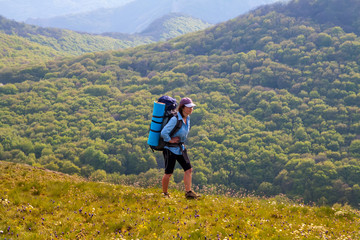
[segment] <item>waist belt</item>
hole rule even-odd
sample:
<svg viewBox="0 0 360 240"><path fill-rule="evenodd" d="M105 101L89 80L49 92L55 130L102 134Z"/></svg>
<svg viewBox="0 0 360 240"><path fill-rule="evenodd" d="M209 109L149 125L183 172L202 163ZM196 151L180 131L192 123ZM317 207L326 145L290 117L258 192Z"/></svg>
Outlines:
<svg viewBox="0 0 360 240"><path fill-rule="evenodd" d="M166 142L165 146L170 147L181 147L184 143L185 142L173 143Z"/></svg>

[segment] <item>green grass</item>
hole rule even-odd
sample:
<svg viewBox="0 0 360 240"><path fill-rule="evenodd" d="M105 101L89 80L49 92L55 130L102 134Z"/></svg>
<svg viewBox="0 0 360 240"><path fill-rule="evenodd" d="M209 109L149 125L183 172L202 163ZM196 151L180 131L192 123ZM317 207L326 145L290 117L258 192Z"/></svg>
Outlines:
<svg viewBox="0 0 360 240"><path fill-rule="evenodd" d="M4 162L0 162L0 239L165 239L347 239L360 239L360 212L346 205L322 206L308 206L293 202L283 196L278 196L274 198L262 198L252 197L234 198L212 195L205 195L199 200L186 200L182 191L172 190L172 198L168 199L161 197L161 191L158 187L144 189L127 186L90 182L80 178L18 164Z"/></svg>

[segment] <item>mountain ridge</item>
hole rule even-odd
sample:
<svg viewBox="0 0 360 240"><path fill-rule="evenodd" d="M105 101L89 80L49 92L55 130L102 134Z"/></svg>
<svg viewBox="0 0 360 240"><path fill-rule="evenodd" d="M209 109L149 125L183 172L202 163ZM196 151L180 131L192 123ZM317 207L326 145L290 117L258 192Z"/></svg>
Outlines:
<svg viewBox="0 0 360 240"><path fill-rule="evenodd" d="M10 20L0 16L0 32L6 35L2 35L4 47L9 49L14 57L6 60L2 56L3 66L10 67L16 67L20 65L16 63L16 59L24 58L22 64L28 62L30 63L39 61L50 60L54 57L59 57L79 55L89 52L104 51L133 47L138 45L152 43L161 40L165 40L179 36L179 35L198 30L208 27L209 25L191 17L177 14L171 14L161 19L155 21L152 25L153 30L148 28L146 33L133 35L117 33L105 33L100 35L76 32L64 29L48 28L44 28L31 25ZM21 37L25 47L18 46L14 49L5 43L10 42ZM39 48L43 45L43 49L37 51L38 56L34 56L36 60L28 58L29 54L26 49ZM28 44L34 46L27 48ZM5 39L7 34L9 39Z"/></svg>
<svg viewBox="0 0 360 240"><path fill-rule="evenodd" d="M63 29L49 28L44 28L31 25L10 20L0 16L0 31L6 34L11 35L16 35L25 38L30 41L49 46L53 48L58 51L70 52L72 54L78 54L91 51L99 51L113 49L117 49L127 45L133 46L131 45L135 44L130 41L121 41L104 36L91 34L87 33L80 33L68 30ZM101 42L104 43L108 41L109 46L101 46ZM60 42L65 42L69 44L69 46L62 46ZM68 38L72 38L75 43L65 40ZM80 43L86 39L86 45ZM97 45L96 42L99 42Z"/></svg>
<svg viewBox="0 0 360 240"><path fill-rule="evenodd" d="M139 34L142 36L149 36L156 41L163 41L189 33L199 31L212 26L212 24L206 23L199 19L196 19L190 16L178 13L172 13L164 16L154 21L145 29Z"/></svg>
<svg viewBox="0 0 360 240"><path fill-rule="evenodd" d="M299 0L301 1L291 1L287 4L282 4L281 2L277 4L269 5L257 9L254 11L261 11L267 12L275 10L273 9L278 7L277 11L291 17L310 19L315 22L326 25L326 24L330 24L334 26L338 26L342 27L345 31L350 33L354 32L359 35L360 31L359 23L359 17L357 13L360 11L359 3L358 0L352 0L340 2L336 0L331 0L327 1L321 0L314 1L312 2ZM342 12L347 12L346 17ZM348 8L350 4L353 8Z"/></svg>

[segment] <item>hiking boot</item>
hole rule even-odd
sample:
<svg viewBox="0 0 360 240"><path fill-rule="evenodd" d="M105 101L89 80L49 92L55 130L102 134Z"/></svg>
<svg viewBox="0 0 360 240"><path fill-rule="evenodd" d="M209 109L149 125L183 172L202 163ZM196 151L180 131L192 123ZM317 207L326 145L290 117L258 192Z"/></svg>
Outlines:
<svg viewBox="0 0 360 240"><path fill-rule="evenodd" d="M185 197L188 199L197 199L201 196L197 194L193 191L191 190L185 193Z"/></svg>
<svg viewBox="0 0 360 240"><path fill-rule="evenodd" d="M162 193L163 197L166 198L170 198L170 195L167 191L166 193Z"/></svg>

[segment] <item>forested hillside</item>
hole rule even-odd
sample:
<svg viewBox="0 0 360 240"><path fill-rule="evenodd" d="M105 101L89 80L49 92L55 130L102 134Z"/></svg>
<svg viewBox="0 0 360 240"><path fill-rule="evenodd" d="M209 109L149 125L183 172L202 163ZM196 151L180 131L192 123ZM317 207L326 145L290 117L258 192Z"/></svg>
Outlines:
<svg viewBox="0 0 360 240"><path fill-rule="evenodd" d="M290 5L276 5L262 8L223 24L169 41L120 51L89 53L73 59L49 62L45 66L13 72L0 73L0 82L6 84L0 88L0 160L23 162L69 173L112 182L130 181L143 184L135 175L146 172L153 173L153 168L162 167L162 156L151 152L146 145L152 110L152 102L165 93L179 99L185 96L191 97L197 105L191 117L192 128L187 144L194 167L194 184L201 186L225 186L236 190L245 189L266 195L284 193L291 197L303 198L306 203L313 202L322 203L347 202L358 207L360 196L360 71L360 40L358 34L344 30L346 24L356 25L356 18L351 22L320 24L311 15L299 17L289 14ZM360 1L352 1L346 5L349 12L360 5ZM177 169L174 175L175 182L181 181L181 170ZM335 10L339 1L333 0L327 8ZM311 1L313 7L324 4L325 0ZM291 3L306 4L309 0L298 0Z"/></svg>
<svg viewBox="0 0 360 240"><path fill-rule="evenodd" d="M50 47L44 46L37 43L32 42L24 38L17 36L0 33L0 47L2 50L0 53L0 69L6 67L17 67L20 65L24 65L34 63L38 64L39 62L43 62L51 60L55 57L61 57L70 56L67 53L58 51Z"/></svg>
<svg viewBox="0 0 360 240"><path fill-rule="evenodd" d="M51 55L55 56L74 55L80 55L87 52L103 51L108 50L114 50L128 47L132 47L141 44L152 42L148 39L140 37L117 39L105 36L82 33L78 33L73 31L53 28L44 28L13 21L0 16L0 33L7 34L2 37L9 35L8 39L14 38L21 39L20 41L28 42L33 45L44 47L44 52L48 51L47 49L52 48L52 54L45 53L38 56L48 59ZM15 44L13 45L4 46L4 51L10 50L15 51L21 54L23 49ZM37 55L35 50L32 55ZM24 44L25 48L29 44ZM4 42L9 41L5 38ZM24 55L31 55L29 54L24 53Z"/></svg>

